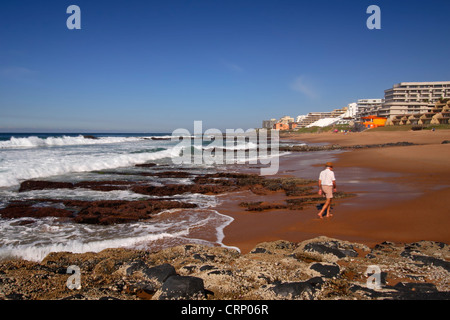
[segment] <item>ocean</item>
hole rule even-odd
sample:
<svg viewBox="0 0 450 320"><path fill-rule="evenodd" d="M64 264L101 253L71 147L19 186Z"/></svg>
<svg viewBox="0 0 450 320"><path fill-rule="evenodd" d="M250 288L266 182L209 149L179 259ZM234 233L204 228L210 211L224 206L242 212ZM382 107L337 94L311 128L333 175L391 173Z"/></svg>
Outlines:
<svg viewBox="0 0 450 320"><path fill-rule="evenodd" d="M153 172L170 171L188 171L194 175L230 170L230 164L211 163L207 164L201 161L178 164L172 160L188 148L207 150L210 142L201 141L195 145L186 146L171 140L171 134L157 133L135 134L113 134L85 133L81 134L25 133L0 133L0 210L6 207L13 201L31 201L39 199L96 201L101 200L142 200L156 198L150 195L139 194L129 190L100 191L87 188L30 190L19 193L20 184L24 181L32 179L63 182L133 180L152 186L163 186L167 184L193 184L191 177L163 177L151 174ZM54 217L34 218L27 217L15 218L0 218L0 259L20 258L40 262L49 252L64 251L76 253L97 252L107 248L116 248L120 247L153 250L186 243L195 243L223 246L223 229L234 220L213 209L218 203L218 196L202 194L185 193L181 195L163 197L168 200L172 197L184 202L197 204L197 208L165 210L144 221L106 225L98 225L77 223ZM248 151L256 149L257 145L248 141L236 141L231 149ZM35 205L65 208L64 204L53 201L48 203L44 201ZM143 168L135 165L150 163L153 165ZM237 163L244 162L236 159ZM224 149L231 148L224 145Z"/></svg>

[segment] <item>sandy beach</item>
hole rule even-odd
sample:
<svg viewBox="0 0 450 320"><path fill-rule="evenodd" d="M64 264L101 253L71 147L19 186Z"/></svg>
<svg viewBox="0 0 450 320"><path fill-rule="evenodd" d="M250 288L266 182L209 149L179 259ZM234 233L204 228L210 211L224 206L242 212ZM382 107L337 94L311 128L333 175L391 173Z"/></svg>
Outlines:
<svg viewBox="0 0 450 320"><path fill-rule="evenodd" d="M334 133L283 135L282 140L298 140L308 143L320 143L337 144L344 146L402 142L411 142L418 145L409 146L361 149L348 151L325 151L306 153L298 152L281 158L278 176L288 175L316 180L324 162L329 161L334 162L339 191L355 193L356 197L334 200L333 217L319 220L315 206L299 212L283 209L260 212L245 212L237 205L242 201L282 201L280 193L262 197L245 192L225 197L219 211L236 219L225 230L224 244L239 247L242 252L248 252L258 243L263 241L284 240L296 242L322 235L350 241L357 241L371 246L384 241L409 242L428 240L450 243L450 234L447 229L450 224L449 206L450 176L450 145L441 142L450 139L450 131L446 130L433 131L388 132Z"/></svg>

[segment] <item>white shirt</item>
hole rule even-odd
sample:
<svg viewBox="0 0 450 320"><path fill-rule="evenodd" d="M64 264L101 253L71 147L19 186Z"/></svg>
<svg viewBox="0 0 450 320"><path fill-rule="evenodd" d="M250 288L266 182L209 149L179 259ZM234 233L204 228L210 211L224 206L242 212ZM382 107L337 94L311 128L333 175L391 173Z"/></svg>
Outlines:
<svg viewBox="0 0 450 320"><path fill-rule="evenodd" d="M321 180L321 184L327 186L331 186L333 185L333 181L335 181L335 176L333 171L328 168L320 172L319 180Z"/></svg>

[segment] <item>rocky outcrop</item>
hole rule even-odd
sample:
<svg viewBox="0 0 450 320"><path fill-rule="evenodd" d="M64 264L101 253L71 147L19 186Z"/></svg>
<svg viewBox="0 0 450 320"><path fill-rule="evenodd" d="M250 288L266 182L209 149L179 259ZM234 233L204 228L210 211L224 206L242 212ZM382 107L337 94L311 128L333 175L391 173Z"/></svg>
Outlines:
<svg viewBox="0 0 450 320"><path fill-rule="evenodd" d="M312 187L308 187L308 191L302 192L304 197L292 198L286 198L283 203L277 202L257 201L259 202L241 202L238 206L245 208L246 211L261 211L279 209L297 210L301 210L305 207L315 204L319 211L324 204L324 198L319 196L315 196L316 192L312 191ZM334 199L340 199L355 196L355 195L350 193L336 192L334 195ZM287 195L292 194L290 191L285 192ZM298 193L294 194L298 196Z"/></svg>
<svg viewBox="0 0 450 320"><path fill-rule="evenodd" d="M151 215L158 213L164 210L179 208L194 208L198 206L191 203L185 203L177 201L160 201L156 200L136 201L97 201L87 202L87 206L83 207L74 217L74 221L80 223L99 224L104 225L129 222L147 219L151 218Z"/></svg>
<svg viewBox="0 0 450 320"><path fill-rule="evenodd" d="M52 206L37 206L35 202L29 201L17 201L8 204L8 206L0 210L2 218L12 218L31 217L35 218L50 217L60 217L69 218L73 216L73 212L68 210Z"/></svg>
<svg viewBox="0 0 450 320"><path fill-rule="evenodd" d="M201 278L189 276L171 276L164 282L158 295L157 294L157 299L162 300L187 299L198 299L205 298L206 294L203 281Z"/></svg>
<svg viewBox="0 0 450 320"><path fill-rule="evenodd" d="M341 150L361 149L366 148L379 148L390 147L407 146L411 146L416 144L409 142L399 142L395 143L374 144L366 145L362 145L342 146L337 144L327 145L305 145L305 144L286 146L279 146L279 150L285 152L305 152L318 151Z"/></svg>
<svg viewBox="0 0 450 320"><path fill-rule="evenodd" d="M83 135L83 138L87 139L91 139L95 140L100 139L98 137L91 135Z"/></svg>
<svg viewBox="0 0 450 320"><path fill-rule="evenodd" d="M51 217L55 217L66 218L78 223L107 225L111 224L131 222L141 220L150 219L153 215L165 210L179 208L197 208L196 204L177 201L165 200L152 200L132 201L114 200L92 201L62 200L45 199L22 201L16 201L11 203L0 211L1 218L15 218L30 217L34 218Z"/></svg>
<svg viewBox="0 0 450 320"><path fill-rule="evenodd" d="M104 225L129 222L151 218L153 214L169 209L180 208L195 208L197 205L187 202L183 202L183 194L202 194L213 195L237 191L249 190L258 195L265 195L275 192L283 192L287 197L283 203L257 202L244 202L239 205L249 211L258 211L278 209L301 210L306 206L323 202L323 198L316 195L315 189L316 181L292 177L274 178L263 177L256 174L222 172L194 175L190 172L180 171L151 171L142 173L134 171L134 175L151 175L162 178L190 178L192 183L188 184L184 183L176 184L172 182L160 186L156 186L144 181L136 179L124 180L110 180L71 182L64 182L37 180L29 180L22 182L19 192L50 189L72 189L81 188L99 191L130 190L136 193L161 198L153 198L149 200L127 201L116 200L94 201L59 200L55 199L38 199L11 202L4 208L0 209L1 218L40 217L50 216L54 217L69 218L78 223L99 224ZM340 192L335 194L335 198L353 196L350 194ZM180 195L180 199L168 199L163 197Z"/></svg>
<svg viewBox="0 0 450 320"><path fill-rule="evenodd" d="M246 255L225 247L211 247L194 244L178 246L155 252L126 249L107 249L97 253L74 254L65 252L51 253L40 263L18 260L0 262L0 299L69 299L73 300L88 299L112 300L161 299L197 299L220 300L226 299L279 300L301 299L312 300L359 299L363 300L384 299L390 300L433 299L450 299L450 273L449 269L450 247L443 243L424 241L409 244L381 243L371 248L361 244L324 237L319 237L298 243L279 241L260 243ZM66 285L69 275L66 270L71 265L77 265L81 271L81 289L68 289ZM379 287L370 286L372 276L379 279ZM371 274L378 268L379 273Z"/></svg>
<svg viewBox="0 0 450 320"><path fill-rule="evenodd" d="M74 184L69 182L58 182L48 181L32 180L29 180L22 182L19 189L19 192L22 192L34 190L54 189L67 188L74 188Z"/></svg>

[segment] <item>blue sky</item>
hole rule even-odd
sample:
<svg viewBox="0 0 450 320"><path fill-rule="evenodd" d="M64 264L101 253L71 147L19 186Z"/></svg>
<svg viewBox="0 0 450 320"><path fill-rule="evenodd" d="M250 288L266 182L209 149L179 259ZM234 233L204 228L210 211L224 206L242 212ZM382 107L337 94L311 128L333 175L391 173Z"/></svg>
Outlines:
<svg viewBox="0 0 450 320"><path fill-rule="evenodd" d="M435 81L450 80L450 26L449 22L450 2L446 0L365 1L361 0L299 1L270 0L126 1L39 1L8 0L0 2L0 131L74 131L171 132L178 127L192 130L194 120L203 120L203 128L258 128L264 119L294 116L314 111L330 111L362 98L383 98L384 90L401 81ZM66 8L73 3L81 8L81 30L68 30ZM366 8L373 3L381 8L381 30L368 30Z"/></svg>

